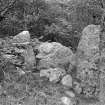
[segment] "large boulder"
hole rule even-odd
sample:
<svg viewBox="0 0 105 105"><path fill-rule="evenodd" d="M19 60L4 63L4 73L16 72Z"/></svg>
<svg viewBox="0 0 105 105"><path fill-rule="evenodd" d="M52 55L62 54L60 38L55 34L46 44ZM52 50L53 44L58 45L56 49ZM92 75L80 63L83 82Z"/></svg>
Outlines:
<svg viewBox="0 0 105 105"><path fill-rule="evenodd" d="M38 49L39 53L36 57L40 59L41 59L53 56L57 50L61 48L62 46L60 43L52 42L53 43L45 42L41 44Z"/></svg>
<svg viewBox="0 0 105 105"><path fill-rule="evenodd" d="M64 69L66 65L67 68L68 64L72 64L72 62L73 52L67 47L66 47L59 43L55 42L50 43L46 42L44 43L43 43L40 45L38 51L39 49L39 54L35 57L39 59L40 59L39 64L39 69L47 68L54 67L60 67Z"/></svg>
<svg viewBox="0 0 105 105"><path fill-rule="evenodd" d="M15 36L13 38L13 44L29 44L30 40L30 35L29 31L23 31L21 32Z"/></svg>

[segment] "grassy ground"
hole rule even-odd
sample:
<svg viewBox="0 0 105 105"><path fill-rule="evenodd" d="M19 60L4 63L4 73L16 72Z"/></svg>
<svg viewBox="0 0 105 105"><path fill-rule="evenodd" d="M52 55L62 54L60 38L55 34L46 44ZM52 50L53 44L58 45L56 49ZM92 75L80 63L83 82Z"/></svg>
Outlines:
<svg viewBox="0 0 105 105"><path fill-rule="evenodd" d="M46 79L42 78L39 78L39 74L29 74L31 73L27 74L18 79L18 81L17 82L11 81L3 81L5 82L1 84L0 97L0 105L62 105L61 100L60 102L60 97L64 95L64 88L59 84L60 85L54 84L49 83Z"/></svg>

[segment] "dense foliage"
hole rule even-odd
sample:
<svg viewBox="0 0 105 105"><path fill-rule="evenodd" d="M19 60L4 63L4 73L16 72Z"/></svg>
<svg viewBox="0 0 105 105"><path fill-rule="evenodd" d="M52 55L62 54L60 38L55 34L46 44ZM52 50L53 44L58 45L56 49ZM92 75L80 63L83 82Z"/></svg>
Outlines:
<svg viewBox="0 0 105 105"><path fill-rule="evenodd" d="M47 0L25 0L27 1L19 0L1 0L1 5L2 5L0 9L1 14L0 27L0 36L4 37L5 36L13 36L22 31L23 30L29 30L29 33L30 31L32 37L37 37L41 39L39 40L46 41L54 41L59 42L65 45L66 46L71 46L73 50L76 50L81 34L81 32L85 26L89 25L90 24L101 24L101 18L103 14L103 12L104 6L103 8L104 2L101 0L73 0L63 1L65 2L54 0L55 1Z"/></svg>

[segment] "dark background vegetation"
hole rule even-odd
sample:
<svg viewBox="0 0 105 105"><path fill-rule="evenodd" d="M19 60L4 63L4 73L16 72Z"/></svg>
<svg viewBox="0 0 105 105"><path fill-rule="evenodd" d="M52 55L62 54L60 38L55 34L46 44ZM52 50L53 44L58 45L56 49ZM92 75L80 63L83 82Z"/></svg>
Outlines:
<svg viewBox="0 0 105 105"><path fill-rule="evenodd" d="M71 46L74 51L75 51L79 41L81 34L82 31L84 27L90 24L95 24L97 25L102 24L100 25L104 24L104 17L105 11L104 7L105 3L104 0L70 0L67 2L60 2L60 0L57 1L53 0L54 1L49 0L49 2L48 2L44 0L0 0L0 37L13 36L24 30L29 30L30 33L32 38L38 38L42 41L56 41L61 43L66 46Z"/></svg>

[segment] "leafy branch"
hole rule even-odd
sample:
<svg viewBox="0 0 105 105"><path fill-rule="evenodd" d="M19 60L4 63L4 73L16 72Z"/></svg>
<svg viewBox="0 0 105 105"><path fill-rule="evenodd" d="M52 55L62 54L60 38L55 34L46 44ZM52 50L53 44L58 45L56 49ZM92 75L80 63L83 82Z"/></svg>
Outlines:
<svg viewBox="0 0 105 105"><path fill-rule="evenodd" d="M7 4L4 8L0 10L0 21L2 21L5 17L5 15L9 10L10 9L13 7L16 2L16 0L13 0L8 3ZM3 2L3 1L2 0L2 2Z"/></svg>

